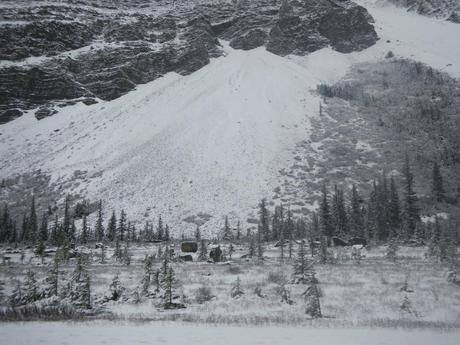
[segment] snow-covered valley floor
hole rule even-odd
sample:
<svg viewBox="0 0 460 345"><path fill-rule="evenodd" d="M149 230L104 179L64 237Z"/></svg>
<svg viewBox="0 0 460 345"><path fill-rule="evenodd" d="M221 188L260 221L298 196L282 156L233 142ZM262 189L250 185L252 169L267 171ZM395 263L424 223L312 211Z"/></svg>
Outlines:
<svg viewBox="0 0 460 345"><path fill-rule="evenodd" d="M367 328L351 329L282 327L252 327L198 326L191 325L163 323L134 323L104 322L48 322L10 323L0 325L0 337L5 345L16 345L45 344L50 345L61 344L74 345L87 344L96 345L109 344L113 345L140 344L203 345L252 345L257 344L272 345L296 345L303 344L326 345L393 345L397 344L412 345L458 345L460 338L460 331L414 330L365 329Z"/></svg>

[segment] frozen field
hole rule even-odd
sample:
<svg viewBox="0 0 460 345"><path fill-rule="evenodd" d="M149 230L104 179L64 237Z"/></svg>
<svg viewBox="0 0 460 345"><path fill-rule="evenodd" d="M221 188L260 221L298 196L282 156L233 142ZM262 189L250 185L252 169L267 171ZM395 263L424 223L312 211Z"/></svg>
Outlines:
<svg viewBox="0 0 460 345"><path fill-rule="evenodd" d="M241 345L258 344L281 344L285 345L298 344L333 345L340 344L366 345L370 344L389 345L399 344L412 345L457 345L460 340L460 331L454 331L399 330L377 329L317 329L286 327L225 327L199 326L175 324L147 323L136 324L130 323L113 323L107 322L93 323L70 323L62 322L54 323L33 322L29 323L12 323L0 325L0 338L3 344L19 345L26 344L91 344L95 345L104 344L118 345L125 344L158 344L191 345L199 344L226 345L237 344Z"/></svg>

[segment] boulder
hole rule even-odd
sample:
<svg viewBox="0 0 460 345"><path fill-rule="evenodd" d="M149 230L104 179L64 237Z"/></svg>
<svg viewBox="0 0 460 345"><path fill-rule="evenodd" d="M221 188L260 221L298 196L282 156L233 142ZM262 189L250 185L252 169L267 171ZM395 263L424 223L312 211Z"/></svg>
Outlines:
<svg viewBox="0 0 460 345"><path fill-rule="evenodd" d="M182 242L181 245L181 251L185 253L194 253L198 251L198 246L197 242Z"/></svg>
<svg viewBox="0 0 460 345"><path fill-rule="evenodd" d="M220 247L221 246L217 246L217 247L211 249L209 255L213 262L221 262L222 260L222 255L223 253Z"/></svg>
<svg viewBox="0 0 460 345"><path fill-rule="evenodd" d="M180 261L187 262L192 262L193 260L193 259L192 255L188 255L190 254L186 255L180 255L179 257Z"/></svg>

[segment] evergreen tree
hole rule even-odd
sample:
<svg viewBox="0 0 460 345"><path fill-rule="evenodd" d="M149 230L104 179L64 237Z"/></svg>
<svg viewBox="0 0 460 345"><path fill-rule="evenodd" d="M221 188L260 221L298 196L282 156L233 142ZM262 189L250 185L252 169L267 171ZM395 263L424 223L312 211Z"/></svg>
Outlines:
<svg viewBox="0 0 460 345"><path fill-rule="evenodd" d="M267 241L271 240L270 239L269 218L269 212L266 205L266 200L264 197L259 204L259 224L260 230L262 233L262 240Z"/></svg>
<svg viewBox="0 0 460 345"><path fill-rule="evenodd" d="M399 234L401 226L401 210L398 192L397 188L396 183L393 176L390 181L390 196L389 201L388 218L390 230L390 238L399 237Z"/></svg>
<svg viewBox="0 0 460 345"><path fill-rule="evenodd" d="M106 248L104 244L101 245L101 246L100 263L103 264L106 262Z"/></svg>
<svg viewBox="0 0 460 345"><path fill-rule="evenodd" d="M320 303L320 292L316 278L315 280L310 282L308 287L304 293L302 294L304 298L305 305L305 313L309 315L312 318L321 318L322 316L321 308ZM314 275L314 270L313 273Z"/></svg>
<svg viewBox="0 0 460 345"><path fill-rule="evenodd" d="M348 235L348 221L347 217L343 190L339 189L336 184L334 187L334 193L332 201L332 220L335 234L341 236Z"/></svg>
<svg viewBox="0 0 460 345"><path fill-rule="evenodd" d="M81 254L77 259L77 264L69 282L67 292L72 302L76 307L86 309L91 309L91 289L90 278L89 273L86 266L86 261Z"/></svg>
<svg viewBox="0 0 460 345"><path fill-rule="evenodd" d="M250 239L248 251L248 257L252 259L255 255L255 242L253 234L252 236L251 234Z"/></svg>
<svg viewBox="0 0 460 345"><path fill-rule="evenodd" d="M294 236L295 228L295 227L291 211L289 207L287 213L285 223L283 227L284 229L284 234L285 238L289 241L292 241Z"/></svg>
<svg viewBox="0 0 460 345"><path fill-rule="evenodd" d="M241 282L239 276L238 276L236 280L234 285L231 290L231 297L233 298L237 298L241 297L244 293L244 292L241 287Z"/></svg>
<svg viewBox="0 0 460 345"><path fill-rule="evenodd" d="M362 204L362 199L358 192L357 188L353 183L352 188L350 202L350 213L349 217L350 221L350 229L352 236L364 238L364 221L362 211L361 202Z"/></svg>
<svg viewBox="0 0 460 345"><path fill-rule="evenodd" d="M296 284L307 284L311 283L316 280L315 273L313 269L313 264L308 260L304 243L303 241L300 241L298 252L295 260L293 266L293 282Z"/></svg>
<svg viewBox="0 0 460 345"><path fill-rule="evenodd" d="M35 275L35 274L32 270L28 270L25 281L23 287L23 298L25 303L31 303L37 301L40 297L38 285Z"/></svg>
<svg viewBox="0 0 460 345"><path fill-rule="evenodd" d="M239 241L241 240L241 229L240 222L238 219L237 223L236 236L236 240Z"/></svg>
<svg viewBox="0 0 460 345"><path fill-rule="evenodd" d="M22 226L20 242L28 241L30 240L29 221L27 214L24 214L22 220Z"/></svg>
<svg viewBox="0 0 460 345"><path fill-rule="evenodd" d="M409 238L413 236L418 222L420 220L419 213L418 202L418 198L414 190L414 178L410 166L409 157L406 153L404 168L403 166L404 184L404 188L405 192L404 199L404 209L403 216L405 233L405 237Z"/></svg>
<svg viewBox="0 0 460 345"><path fill-rule="evenodd" d="M232 238L231 230L229 225L228 216L225 216L224 220L223 237L222 237L224 241L230 241Z"/></svg>
<svg viewBox="0 0 460 345"><path fill-rule="evenodd" d="M170 230L168 224L165 225L164 240L168 242L170 241Z"/></svg>
<svg viewBox="0 0 460 345"><path fill-rule="evenodd" d="M263 262L263 258L264 248L263 248L262 227L259 227L259 229L257 237L257 255L258 263L260 264Z"/></svg>
<svg viewBox="0 0 460 345"><path fill-rule="evenodd" d="M281 263L284 263L285 256L284 252L285 242L284 235L284 231L281 231L280 234L279 242L280 254L280 259Z"/></svg>
<svg viewBox="0 0 460 345"><path fill-rule="evenodd" d="M398 244L396 238L397 237L391 237L387 247L386 254L385 254L388 259L394 262L396 261L397 257Z"/></svg>
<svg viewBox="0 0 460 345"><path fill-rule="evenodd" d="M2 210L0 221L0 242L5 243L9 241L11 236L10 233L10 226L9 228L10 222L10 216L8 206L9 205L5 203Z"/></svg>
<svg viewBox="0 0 460 345"><path fill-rule="evenodd" d="M50 266L50 268L46 277L45 280L44 284L45 286L43 294L45 298L48 298L54 296L58 296L59 273L59 261L55 256L55 258Z"/></svg>
<svg viewBox="0 0 460 345"><path fill-rule="evenodd" d="M112 211L112 214L107 225L107 238L109 241L113 241L117 239L118 239L117 232L117 223L115 211Z"/></svg>
<svg viewBox="0 0 460 345"><path fill-rule="evenodd" d="M436 202L443 202L445 198L445 192L443 184L443 180L440 168L437 162L435 162L433 166L432 179L432 193L433 197Z"/></svg>
<svg viewBox="0 0 460 345"><path fill-rule="evenodd" d="M65 199L64 213L64 217L62 227L63 225L63 231L66 239L69 239L69 237L71 229L71 217L69 209L69 204L70 202L68 194Z"/></svg>
<svg viewBox="0 0 460 345"><path fill-rule="evenodd" d="M161 214L159 217L157 229L157 237L159 240L163 240L164 238L164 233L163 222L161 216Z"/></svg>
<svg viewBox="0 0 460 345"><path fill-rule="evenodd" d="M108 300L117 301L120 299L123 294L124 290L125 290L121 284L118 273L116 274L112 280L109 287L108 297L107 295Z"/></svg>
<svg viewBox="0 0 460 345"><path fill-rule="evenodd" d="M115 247L113 255L113 259L114 257L116 261L120 261L122 258L122 252L119 240L117 236L115 243Z"/></svg>
<svg viewBox="0 0 460 345"><path fill-rule="evenodd" d="M100 200L98 206L98 215L96 223L95 232L96 240L100 242L104 240L104 236L103 217L102 204L102 200Z"/></svg>
<svg viewBox="0 0 460 345"><path fill-rule="evenodd" d="M208 256L207 251L206 244L204 239L201 239L200 242L200 244L198 258L199 261L207 261Z"/></svg>
<svg viewBox="0 0 460 345"><path fill-rule="evenodd" d="M167 270L167 273L164 280L163 287L163 288L165 292L163 297L165 309L173 305L174 292L174 288L176 284L176 280L174 271L172 267L173 266L169 266Z"/></svg>
<svg viewBox="0 0 460 345"><path fill-rule="evenodd" d="M200 230L199 225L196 226L195 235L195 241L200 242L201 240L201 234Z"/></svg>
<svg viewBox="0 0 460 345"><path fill-rule="evenodd" d="M321 230L324 235L329 237L334 236L334 229L330 212L330 211L327 188L325 184L324 183L322 190L322 198L320 206L320 226Z"/></svg>
<svg viewBox="0 0 460 345"><path fill-rule="evenodd" d="M38 236L41 240L43 242L48 240L48 217L46 213L43 213L41 220L39 232L39 236Z"/></svg>
<svg viewBox="0 0 460 345"><path fill-rule="evenodd" d="M131 254L129 250L129 245L127 242L123 250L122 256L124 264L128 266L131 264Z"/></svg>
<svg viewBox="0 0 460 345"><path fill-rule="evenodd" d="M126 218L126 214L124 210L121 210L119 222L118 227L118 232L120 239L120 241L124 241L125 239L125 234L127 231L127 226L126 222L127 222Z"/></svg>
<svg viewBox="0 0 460 345"><path fill-rule="evenodd" d="M33 243L36 243L39 234L38 231L38 220L36 212L35 197L36 196L32 196L32 200L31 204L30 215L28 224L29 228L29 234L28 232L29 238L27 239Z"/></svg>
<svg viewBox="0 0 460 345"><path fill-rule="evenodd" d="M232 243L230 241L228 249L228 257L230 261L232 258L233 252L234 254L235 249Z"/></svg>
<svg viewBox="0 0 460 345"><path fill-rule="evenodd" d="M21 305L25 303L24 302L23 292L20 280L16 280L16 283L10 296L9 297L9 303L11 307L16 307Z"/></svg>
<svg viewBox="0 0 460 345"><path fill-rule="evenodd" d="M80 237L80 241L82 244L86 244L87 243L89 238L87 222L87 218L86 214L83 214L82 223L82 228Z"/></svg>
<svg viewBox="0 0 460 345"><path fill-rule="evenodd" d="M53 245L58 245L59 241L59 235L58 237L59 229L59 225L58 216L56 213L54 223L51 230L50 240Z"/></svg>
<svg viewBox="0 0 460 345"><path fill-rule="evenodd" d="M144 260L144 272L141 284L142 293L144 296L149 294L149 290L152 282L153 266L152 258L148 256L146 256Z"/></svg>
<svg viewBox="0 0 460 345"><path fill-rule="evenodd" d="M315 252L315 243L317 236L318 238L322 235L321 234L319 219L317 212L313 212L312 215L309 240L311 255L314 256Z"/></svg>

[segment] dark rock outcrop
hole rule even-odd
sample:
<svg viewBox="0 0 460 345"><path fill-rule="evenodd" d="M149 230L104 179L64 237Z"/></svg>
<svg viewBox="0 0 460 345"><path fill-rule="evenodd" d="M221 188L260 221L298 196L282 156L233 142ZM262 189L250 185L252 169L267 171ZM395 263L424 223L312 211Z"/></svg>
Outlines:
<svg viewBox="0 0 460 345"><path fill-rule="evenodd" d="M372 19L364 7L352 5L348 2L336 2L329 0L306 0L302 1L292 1L283 3L279 12L279 17L275 25L271 30L267 50L279 55L296 54L303 54L315 51L329 45L341 52L346 53L357 50L361 50L375 44L378 38L373 26L368 22Z"/></svg>
<svg viewBox="0 0 460 345"><path fill-rule="evenodd" d="M142 0L120 1L108 1L67 0L50 4L41 3L31 6L22 6L23 0L19 0L11 6L0 7L0 16L6 24L0 27L0 59L13 61L0 69L0 123L6 123L21 115L23 110L47 105L36 112L39 119L52 114L44 109L53 109L52 104L61 107L98 98L105 100L115 99L135 88L139 84L146 83L173 71L184 75L192 73L209 63L210 58L222 55L219 39L229 41L232 48L247 50L265 45L269 51L279 55L294 54L306 54L330 45L339 52L349 52L363 49L375 43L377 36L371 24L372 19L365 9L347 0L267 0L241 1L237 3L197 3L193 1L177 3L172 7L162 0L154 3ZM41 57L18 63L13 62L28 57Z"/></svg>

